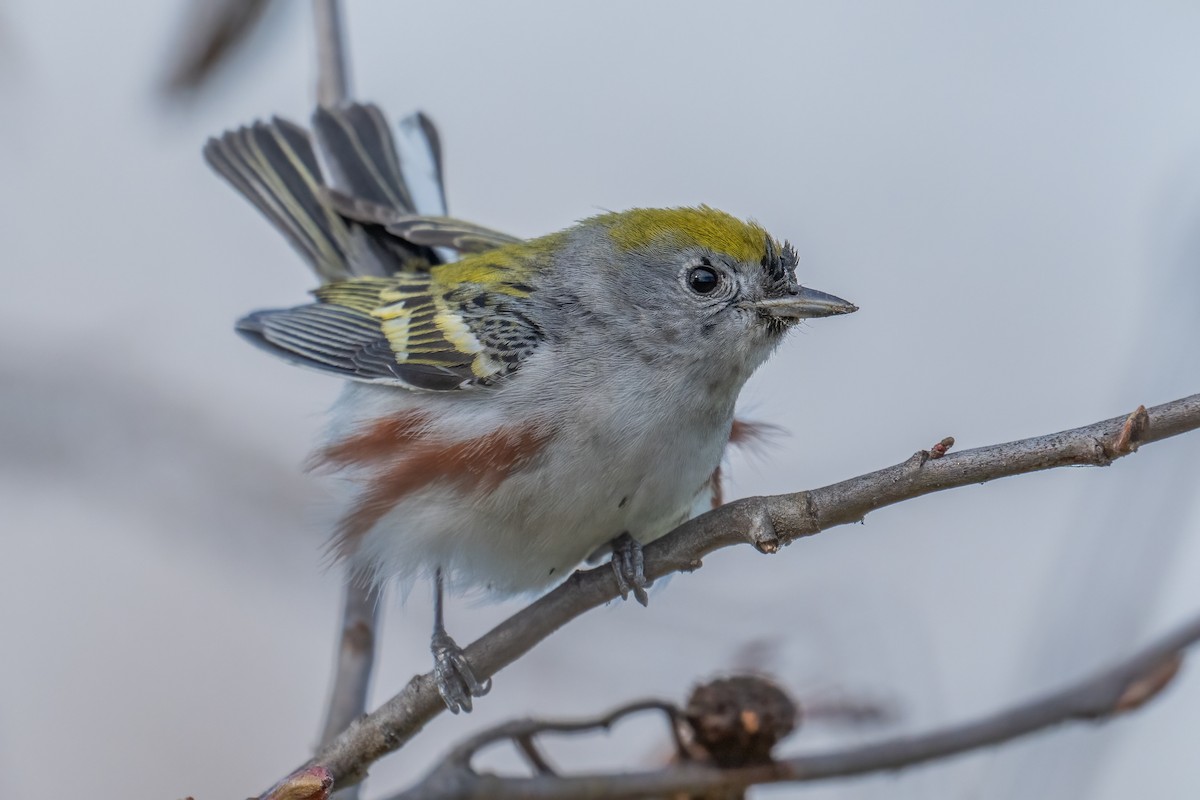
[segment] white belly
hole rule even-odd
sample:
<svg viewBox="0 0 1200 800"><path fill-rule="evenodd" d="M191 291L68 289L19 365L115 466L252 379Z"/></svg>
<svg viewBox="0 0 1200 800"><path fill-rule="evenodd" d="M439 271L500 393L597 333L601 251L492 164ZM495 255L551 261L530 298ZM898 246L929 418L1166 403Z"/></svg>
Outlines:
<svg viewBox="0 0 1200 800"><path fill-rule="evenodd" d="M639 402L593 395L573 409L540 407L542 412L553 411L555 433L534 459L493 487L458 487L436 482L401 499L357 544L352 559L380 579L396 578L405 586L442 568L453 590L513 594L540 589L564 579L584 559L624 532L644 543L660 537L688 517L698 494L706 489L727 443L732 416L732 398L725 409L708 404L693 413L664 408L651 397ZM459 409L447 404L445 396L359 386L347 391L339 417L361 421L426 404L448 420L448 427L477 435L501 424L514 413L465 398Z"/></svg>

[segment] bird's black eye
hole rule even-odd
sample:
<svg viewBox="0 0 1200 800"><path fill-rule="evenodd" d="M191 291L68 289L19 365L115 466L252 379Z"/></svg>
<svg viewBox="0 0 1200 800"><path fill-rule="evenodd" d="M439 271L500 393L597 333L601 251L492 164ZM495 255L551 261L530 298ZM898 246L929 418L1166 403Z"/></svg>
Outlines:
<svg viewBox="0 0 1200 800"><path fill-rule="evenodd" d="M687 282L690 288L699 294L709 294L719 285L720 281L718 274L713 268L706 266L699 266L690 270L687 276Z"/></svg>

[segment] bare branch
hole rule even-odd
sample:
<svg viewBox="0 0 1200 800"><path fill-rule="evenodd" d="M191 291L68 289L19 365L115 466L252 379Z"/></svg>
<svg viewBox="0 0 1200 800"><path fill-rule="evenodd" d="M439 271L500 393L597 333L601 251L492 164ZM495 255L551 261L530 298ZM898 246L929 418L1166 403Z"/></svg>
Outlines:
<svg viewBox="0 0 1200 800"><path fill-rule="evenodd" d="M773 553L798 538L812 535L830 527L860 521L871 511L933 492L1061 466L1080 465L1104 466L1143 445L1200 428L1200 394L1148 409L1068 431L997 445L949 453L935 460L924 450L898 465L815 490L778 496L743 498L695 518L645 548L645 573L649 579L697 569L706 554L727 546L747 543L764 553ZM606 565L575 573L561 585L505 621L465 649L465 653L481 679L491 677L575 617L614 599L619 591L611 569ZM444 708L430 673L414 677L403 690L375 712L359 720L320 752L311 763L327 766L340 786L361 781L371 763L404 744Z"/></svg>
<svg viewBox="0 0 1200 800"><path fill-rule="evenodd" d="M474 737L455 751L417 786L394 796L390 800L457 800L461 798L489 798L493 800L567 800L657 798L672 796L731 796L752 785L785 782L806 782L903 768L1012 740L1069 721L1102 721L1138 707L1160 694L1180 668L1182 650L1200 640L1200 616L1131 658L1067 688L976 721L912 737L901 737L851 749L801 756L748 767L722 769L692 761L651 772L569 776L539 775L523 778L476 774L462 755L473 751L472 743L489 741L517 730L527 733L538 724L530 721L502 726ZM539 730L581 730L582 722L555 725L543 722ZM594 721L592 729L609 727L612 714Z"/></svg>

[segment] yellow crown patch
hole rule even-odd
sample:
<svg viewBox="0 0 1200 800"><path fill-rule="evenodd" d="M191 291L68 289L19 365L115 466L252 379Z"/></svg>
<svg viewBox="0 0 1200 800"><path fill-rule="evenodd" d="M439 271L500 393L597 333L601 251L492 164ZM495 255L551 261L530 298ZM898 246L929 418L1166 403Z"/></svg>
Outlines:
<svg viewBox="0 0 1200 800"><path fill-rule="evenodd" d="M724 212L702 205L697 207L687 207L667 209L633 209L625 212L600 215L588 221L607 227L614 244L622 250L631 251L645 247L656 241L666 241L678 246L698 246L712 251L726 254L742 262L758 262L767 254L767 232L756 224L746 222Z"/></svg>

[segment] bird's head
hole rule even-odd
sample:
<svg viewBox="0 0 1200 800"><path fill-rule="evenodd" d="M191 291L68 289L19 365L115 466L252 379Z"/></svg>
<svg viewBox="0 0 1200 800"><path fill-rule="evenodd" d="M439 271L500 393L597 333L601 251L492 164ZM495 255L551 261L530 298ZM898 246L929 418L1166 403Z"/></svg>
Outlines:
<svg viewBox="0 0 1200 800"><path fill-rule="evenodd" d="M710 369L748 374L767 357L788 330L804 319L851 313L858 308L847 301L798 284L796 276L797 256L791 244L779 242L759 226L705 206L692 208L640 209L604 214L584 221L564 239L560 258L567 263L565 289L578 296L578 313L594 317L595 334L623 342L645 361L687 363Z"/></svg>

